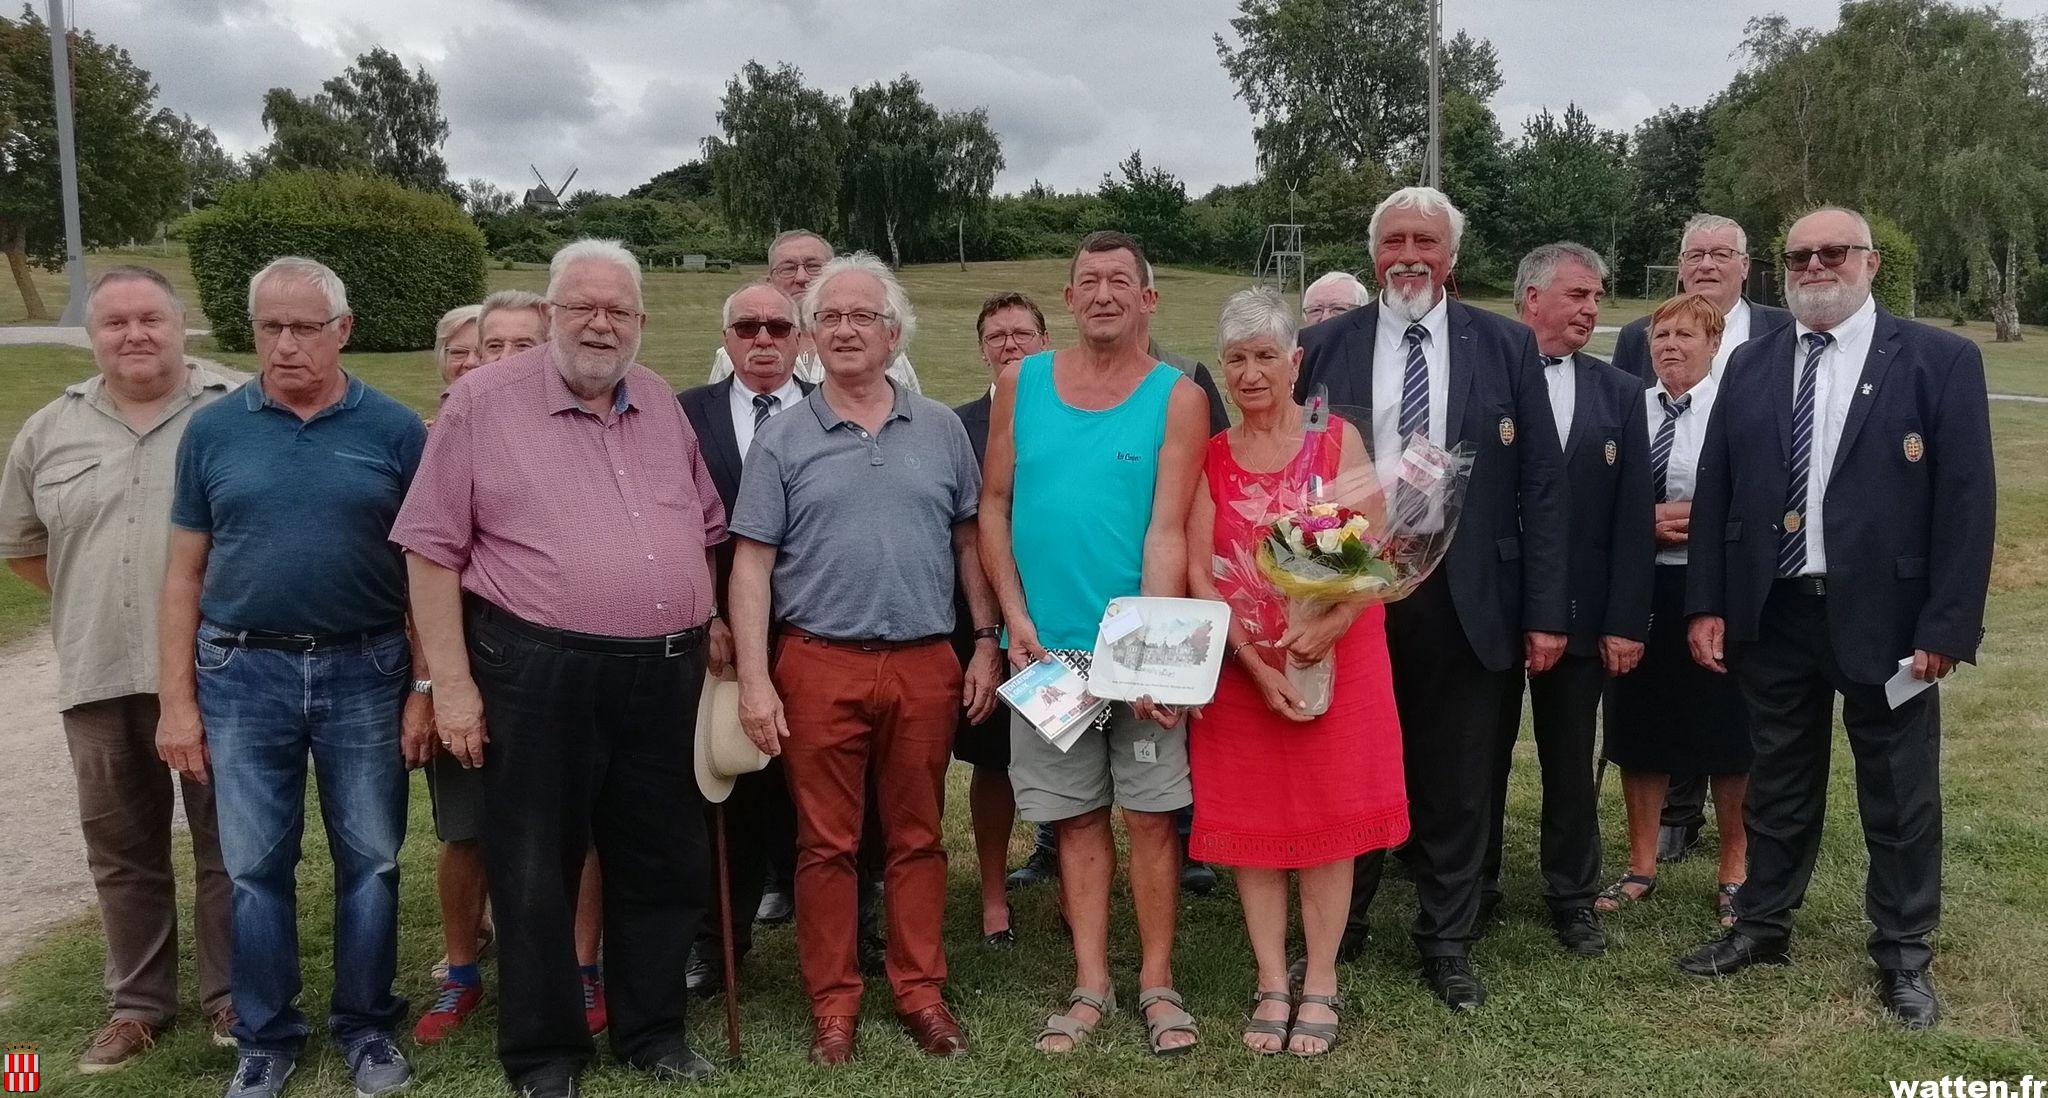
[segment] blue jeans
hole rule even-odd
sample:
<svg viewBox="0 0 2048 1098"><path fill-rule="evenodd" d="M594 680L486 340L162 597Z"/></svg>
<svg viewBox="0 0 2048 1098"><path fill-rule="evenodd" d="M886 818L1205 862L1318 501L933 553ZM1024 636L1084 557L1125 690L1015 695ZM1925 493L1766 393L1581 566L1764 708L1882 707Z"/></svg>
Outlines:
<svg viewBox="0 0 2048 1098"><path fill-rule="evenodd" d="M409 682L410 650L402 629L348 646L311 652L221 647L214 641L232 632L203 621L197 636L197 691L214 780L223 859L233 885L232 994L239 1020L233 1032L242 1049L297 1053L310 1028L294 1001L301 988L295 888L304 825L305 777L310 752L334 866L334 987L327 1020L331 1034L344 1048L369 1035L392 1032L407 1006L394 994L399 875L397 857L405 835L408 782L399 741L400 711Z"/></svg>

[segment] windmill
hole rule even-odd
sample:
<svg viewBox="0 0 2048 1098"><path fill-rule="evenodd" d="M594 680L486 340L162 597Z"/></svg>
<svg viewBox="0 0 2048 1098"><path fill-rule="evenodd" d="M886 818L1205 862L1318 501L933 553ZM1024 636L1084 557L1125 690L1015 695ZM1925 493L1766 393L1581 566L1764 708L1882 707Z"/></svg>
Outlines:
<svg viewBox="0 0 2048 1098"><path fill-rule="evenodd" d="M558 212L561 208L561 196L565 194L579 169L573 165L559 187L550 186L535 166L530 163L529 168L540 185L527 190L523 201L524 207L543 213Z"/></svg>

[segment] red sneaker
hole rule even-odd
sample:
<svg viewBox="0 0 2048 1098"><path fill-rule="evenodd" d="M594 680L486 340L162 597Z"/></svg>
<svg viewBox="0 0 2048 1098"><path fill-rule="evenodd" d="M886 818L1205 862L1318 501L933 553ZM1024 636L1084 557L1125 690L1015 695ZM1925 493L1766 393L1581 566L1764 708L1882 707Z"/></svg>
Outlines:
<svg viewBox="0 0 2048 1098"><path fill-rule="evenodd" d="M422 1046L430 1046L443 1040L463 1025L464 1021L483 1001L483 988L479 985L469 985L453 981L444 981L440 986L433 1006L418 1020L415 1030L415 1042Z"/></svg>
<svg viewBox="0 0 2048 1098"><path fill-rule="evenodd" d="M601 1033L607 1028L608 1018L604 985L601 977L595 977L585 974L582 978L584 1006L588 1031L593 1036Z"/></svg>

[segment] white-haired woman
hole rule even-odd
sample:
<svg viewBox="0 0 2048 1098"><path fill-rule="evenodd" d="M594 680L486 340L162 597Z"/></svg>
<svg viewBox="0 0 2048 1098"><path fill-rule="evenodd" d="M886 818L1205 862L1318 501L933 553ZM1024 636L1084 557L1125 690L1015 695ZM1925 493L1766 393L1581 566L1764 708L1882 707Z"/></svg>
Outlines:
<svg viewBox="0 0 2048 1098"><path fill-rule="evenodd" d="M479 318L482 306L473 304L456 307L446 312L436 324L434 354L438 371L445 385L451 385L464 374L479 364Z"/></svg>
<svg viewBox="0 0 2048 1098"><path fill-rule="evenodd" d="M1290 625L1284 602L1267 587L1220 567L1255 544L1267 501L1301 491L1305 472L1329 482L1344 474L1370 480L1369 462L1358 429L1334 417L1323 431L1311 431L1292 395L1301 359L1294 311L1278 293L1258 288L1232 295L1221 314L1218 343L1225 383L1242 414L1242 422L1212 438L1189 522L1190 594L1229 602L1233 612L1227 660L1214 699L1194 722L1189 740L1195 802L1190 857L1233 866L1259 977L1243 1039L1256 1052L1316 1056L1329 1052L1339 1033L1335 957L1349 908L1353 858L1402 843L1409 831L1400 739L1381 610L1377 604L1343 605ZM1326 713L1311 718L1287 678L1284 664L1311 665L1335 652L1334 700ZM1298 872L1307 965L1299 998L1290 997L1286 956L1288 871Z"/></svg>

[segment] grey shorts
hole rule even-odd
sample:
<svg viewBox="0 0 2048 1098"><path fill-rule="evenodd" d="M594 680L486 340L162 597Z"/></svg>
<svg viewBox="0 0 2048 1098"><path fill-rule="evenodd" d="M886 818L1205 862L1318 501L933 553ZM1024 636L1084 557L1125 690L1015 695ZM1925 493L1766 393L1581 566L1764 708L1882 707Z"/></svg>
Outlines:
<svg viewBox="0 0 2048 1098"><path fill-rule="evenodd" d="M484 825L484 777L481 769L466 769L447 751L437 751L426 766L426 772L436 836L442 843L481 840Z"/></svg>
<svg viewBox="0 0 2048 1098"><path fill-rule="evenodd" d="M1135 717L1127 704L1112 703L1112 717L1106 729L1088 728L1064 754L1050 744L1023 718L1011 711L1009 772L1020 817L1036 823L1055 822L1114 805L1133 811L1157 813L1175 812L1192 804L1186 724L1171 730ZM1151 761L1139 761L1140 743L1150 743Z"/></svg>

